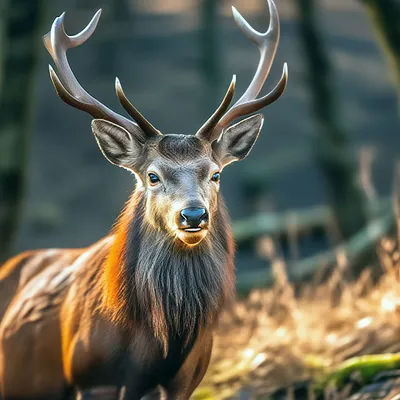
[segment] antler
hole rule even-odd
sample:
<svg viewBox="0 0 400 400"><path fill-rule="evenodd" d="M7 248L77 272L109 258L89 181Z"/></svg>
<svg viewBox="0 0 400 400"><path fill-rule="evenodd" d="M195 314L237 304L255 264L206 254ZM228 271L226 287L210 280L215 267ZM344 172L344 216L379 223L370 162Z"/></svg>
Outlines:
<svg viewBox="0 0 400 400"><path fill-rule="evenodd" d="M271 68L279 41L280 33L279 16L273 0L268 0L270 16L270 23L268 31L264 33L260 33L253 28L249 24L234 7L232 7L233 15L236 23L246 37L256 44L260 51L260 60L255 74L249 86L245 92L233 106L222 116L218 119L214 118L224 102L221 105L211 118L204 124L196 134L196 136L212 141L218 138L223 130L240 117L253 113L275 102L284 92L287 82L288 77L287 72L287 63L284 64L282 76L273 90L269 93L261 98L257 99Z"/></svg>
<svg viewBox="0 0 400 400"><path fill-rule="evenodd" d="M161 133L146 119L143 116L133 105L126 96L123 90L118 78L116 78L115 83L115 87L117 96L122 106L135 121L140 121L140 126L143 131L150 136L161 135Z"/></svg>
<svg viewBox="0 0 400 400"><path fill-rule="evenodd" d="M217 124L223 116L227 110L233 98L235 89L236 81L236 75L233 75L231 83L223 100L220 105L214 113L203 125L196 134L196 136L204 138L208 138L208 137Z"/></svg>
<svg viewBox="0 0 400 400"><path fill-rule="evenodd" d="M63 101L72 106L88 113L95 118L102 118L120 125L129 131L137 131L136 126L140 127L147 137L155 136L160 134L134 107L124 95L121 88L117 86L117 94L121 102L120 92L129 104L130 111L133 112L136 123L116 113L94 98L81 86L70 68L66 54L67 50L78 46L84 43L91 37L95 30L101 14L101 8L96 13L85 29L76 35L72 36L67 35L64 28L64 13L55 19L50 32L43 37L43 41L45 46L55 63L60 79L57 75L53 68L49 65L50 76L57 93Z"/></svg>

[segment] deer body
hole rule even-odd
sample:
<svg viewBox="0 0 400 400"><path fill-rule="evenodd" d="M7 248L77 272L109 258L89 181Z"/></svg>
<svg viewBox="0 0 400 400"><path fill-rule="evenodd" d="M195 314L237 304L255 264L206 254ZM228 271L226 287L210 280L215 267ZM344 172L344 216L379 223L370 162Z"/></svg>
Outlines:
<svg viewBox="0 0 400 400"><path fill-rule="evenodd" d="M133 293L125 286L126 280L117 274L130 273L130 268L135 269L140 263L140 259L133 265L126 265L127 270L120 269L121 265L106 265L106 256L113 251L121 251L118 235L137 237L131 243L128 238L129 258L135 259L143 245L146 250L155 237L151 235L142 241L136 230L141 223L134 210L133 219L123 220L124 215L133 213L131 205L139 196L135 193L126 208L115 233L105 238L86 249L75 251L72 257L69 250L43 250L31 255L26 261L27 268L42 260L41 270L20 288L14 298L14 306L9 308L2 321L0 334L2 361L13 360L0 363L1 383L6 398L29 398L36 393L36 398L63 398L68 387L74 386L84 391L93 387L104 386L120 387L127 382L131 382L131 398L139 399L148 391L159 385L171 390L171 398L177 398L175 381L183 374L190 387L176 385L185 390L194 390L204 374L210 357L212 338L211 329L225 299L233 294L233 243L226 214L221 216L221 235L221 242L212 248L225 251L220 254L212 253L204 257L201 251L185 263L172 257L155 258L154 262L163 264L155 274L165 274L164 279L173 278L174 268L186 268L175 288L186 291L184 304L176 304L180 308L174 311L174 292L170 293L171 310L165 310L168 318L177 317L176 321L165 321L165 347L154 335L153 322L148 318L153 307L158 307L157 303L145 303L151 296L151 288L142 287L143 298L140 307L134 298L119 298L119 292ZM189 268L199 268L198 262L204 268L220 269L221 274L206 275L199 270L200 276L192 276L197 273ZM113 272L117 279L110 288L106 288L104 279ZM108 312L115 313L114 302L125 305L119 308L116 316L111 316ZM169 295L164 293L165 298L154 298L154 301L166 302ZM46 258L46 253L57 253L56 257ZM203 294L195 284L203 287Z"/></svg>
<svg viewBox="0 0 400 400"><path fill-rule="evenodd" d="M219 188L221 171L232 162L242 160L249 154L261 130L263 118L259 113L231 126L235 120L271 104L283 93L287 79L286 65L278 85L267 95L257 98L270 69L279 38L279 23L277 11L272 0L268 0L271 17L270 29L265 33L258 33L234 10L235 20L244 33L260 48L261 56L255 77L242 97L228 110L235 88L234 78L221 104L195 135L162 134L150 124L128 100L117 78L116 90L119 100L134 121L116 114L86 92L80 85L73 74L66 57L66 50L84 43L95 30L100 14L96 14L85 30L74 36L67 36L63 27L64 14L56 19L50 32L44 36L44 43L55 63L59 77L50 66L50 75L57 92L65 102L92 115L92 130L102 153L111 163L133 172L136 178L136 187L110 235L85 249L44 250L23 253L0 267L0 388L3 399L62 399L77 390L83 398L89 393L96 398L117 398L119 389L124 388L124 399L138 400L158 387L167 400L187 400L202 379L210 361L213 331L221 310L234 295L234 244L228 215Z"/></svg>

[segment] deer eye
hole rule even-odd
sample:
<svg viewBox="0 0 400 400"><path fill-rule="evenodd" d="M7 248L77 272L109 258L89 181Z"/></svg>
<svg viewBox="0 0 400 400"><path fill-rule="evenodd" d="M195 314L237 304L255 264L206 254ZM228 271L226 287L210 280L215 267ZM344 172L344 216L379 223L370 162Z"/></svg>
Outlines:
<svg viewBox="0 0 400 400"><path fill-rule="evenodd" d="M215 182L219 182L220 178L220 172L217 172L213 174L211 178L212 181Z"/></svg>
<svg viewBox="0 0 400 400"><path fill-rule="evenodd" d="M153 173L149 173L148 176L150 184L153 185L158 184L156 183L160 182L160 178L155 174Z"/></svg>

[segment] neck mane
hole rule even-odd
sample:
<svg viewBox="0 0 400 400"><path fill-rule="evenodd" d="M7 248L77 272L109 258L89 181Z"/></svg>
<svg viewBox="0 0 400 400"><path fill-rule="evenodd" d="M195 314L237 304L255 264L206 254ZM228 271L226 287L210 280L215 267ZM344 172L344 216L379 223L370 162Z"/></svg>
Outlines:
<svg viewBox="0 0 400 400"><path fill-rule="evenodd" d="M118 220L114 230L115 239L106 261L103 276L103 307L112 320L129 328L133 324L140 324L149 328L162 345L165 355L168 350L168 342L177 337L189 342L203 327L213 325L225 302L232 297L234 290L234 246L229 220L222 197L219 198L218 212L206 237L200 244L194 247L188 247L165 232L150 226L145 219L145 199L143 191L135 191Z"/></svg>

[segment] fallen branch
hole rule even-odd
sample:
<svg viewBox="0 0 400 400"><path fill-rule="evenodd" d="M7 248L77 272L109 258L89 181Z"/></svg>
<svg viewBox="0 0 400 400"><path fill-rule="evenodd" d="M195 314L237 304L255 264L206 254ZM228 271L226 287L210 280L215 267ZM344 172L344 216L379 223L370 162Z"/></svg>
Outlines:
<svg viewBox="0 0 400 400"><path fill-rule="evenodd" d="M288 263L287 268L288 279L294 282L300 282L310 277L315 273L317 269L331 267L337 264L337 254L344 254L350 265L365 254L373 249L381 238L390 232L394 225L394 220L393 207L389 206L380 218L376 218L369 223L361 230L346 242L332 249L307 258L298 262L292 263ZM259 288L273 285L274 279L271 269L267 270L248 271L237 275L237 291L241 294L246 294L253 288Z"/></svg>
<svg viewBox="0 0 400 400"><path fill-rule="evenodd" d="M323 229L333 222L333 213L330 207L326 205L318 205L307 209L281 212L282 213L272 212L261 213L233 222L233 230L236 242L240 244L244 242L256 239L263 235L278 237L287 236L289 232L295 232L299 234L306 232L311 232L316 229ZM391 199L387 198L382 199L370 205L367 213L370 219L373 219L381 214L391 207Z"/></svg>
<svg viewBox="0 0 400 400"><path fill-rule="evenodd" d="M262 213L234 222L233 228L235 239L237 243L256 239L262 235L269 235L278 236L287 235L289 231L303 232L327 226L333 217L331 210L328 206L319 205L311 208L300 211L299 210L280 213Z"/></svg>

